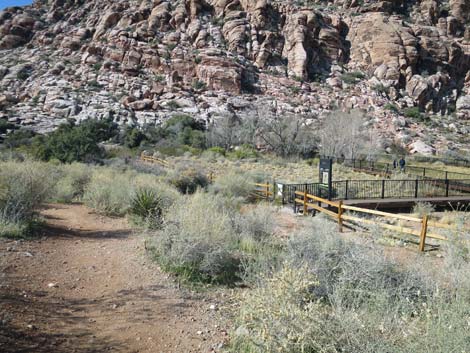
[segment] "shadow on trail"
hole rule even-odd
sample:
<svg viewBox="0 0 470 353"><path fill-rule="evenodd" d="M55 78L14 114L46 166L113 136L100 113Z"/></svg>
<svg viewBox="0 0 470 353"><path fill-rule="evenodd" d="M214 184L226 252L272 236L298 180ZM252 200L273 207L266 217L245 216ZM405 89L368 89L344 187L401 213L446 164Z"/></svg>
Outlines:
<svg viewBox="0 0 470 353"><path fill-rule="evenodd" d="M71 352L82 353L113 351L132 351L132 347L128 347L125 343L107 338L99 338L94 325L95 320L110 322L119 321L121 309L131 313L131 322L127 316L125 324L134 323L143 323L151 325L163 317L183 314L189 304L176 300L159 285L153 285L136 289L121 290L113 295L95 298L68 299L57 297L51 297L50 293L42 291L28 293L28 297L24 297L18 286L14 292L10 291L0 290L0 319L5 320L0 326L0 352L5 353L31 352L44 353L67 353ZM156 312L152 304L158 300L161 305ZM23 322L19 322L15 317L25 317L24 313L28 313ZM27 328L30 323L33 328Z"/></svg>
<svg viewBox="0 0 470 353"><path fill-rule="evenodd" d="M92 231L84 229L74 229L53 225L47 224L43 227L43 231L48 237L67 238L97 239L123 239L127 238L133 234L131 230L125 229L121 230L103 231Z"/></svg>

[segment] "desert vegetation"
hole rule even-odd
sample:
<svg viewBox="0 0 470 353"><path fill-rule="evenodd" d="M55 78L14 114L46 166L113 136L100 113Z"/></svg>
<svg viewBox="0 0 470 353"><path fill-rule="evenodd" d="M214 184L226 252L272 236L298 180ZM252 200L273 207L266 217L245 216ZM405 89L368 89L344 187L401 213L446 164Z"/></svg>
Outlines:
<svg viewBox="0 0 470 353"><path fill-rule="evenodd" d="M336 232L336 226L322 217L298 220L275 203L260 202L253 194L254 183L279 181L317 181L317 158L311 158L310 152L319 147L325 153L353 157L373 149L377 142L373 135L363 130L365 120L362 114L354 112L344 116L333 116L324 123L318 139L305 120L273 116L272 124L259 123L255 116L247 126L235 122L223 121L227 126L204 127L188 116L176 116L159 128L118 130L112 121L71 123L46 136L23 136L4 151L0 165L0 237L17 238L33 237L44 221L39 212L47 203L82 203L100 215L127 218L135 232L144 236L147 256L180 284L195 290L231 292L235 309L226 313L232 325L227 351L248 353L289 352L464 352L469 343L467 309L470 304L470 283L466 275L470 267L470 233L446 234L450 241L439 250L439 256L416 256L412 262L393 257L385 248L396 244L385 241L391 234L372 229L373 237L345 237ZM353 172L345 165L334 165L335 179L374 179L370 175ZM442 216L444 223L456 224L456 214L463 225L468 224L465 212L448 212ZM142 163L137 158L143 152L166 161L161 166ZM429 204L417 204L413 212L421 217L435 211ZM270 148L268 153L256 148L253 126L257 136ZM80 142L69 147L68 140ZM334 132L338 139L328 139Z"/></svg>

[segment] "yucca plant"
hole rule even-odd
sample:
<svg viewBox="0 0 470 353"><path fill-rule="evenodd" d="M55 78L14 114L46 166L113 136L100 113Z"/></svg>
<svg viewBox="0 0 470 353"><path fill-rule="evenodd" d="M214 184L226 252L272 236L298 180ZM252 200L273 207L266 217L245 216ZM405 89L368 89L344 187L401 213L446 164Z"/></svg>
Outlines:
<svg viewBox="0 0 470 353"><path fill-rule="evenodd" d="M130 213L146 221L150 221L155 224L161 224L163 211L161 205L161 201L155 191L147 188L143 188L137 190L131 202Z"/></svg>

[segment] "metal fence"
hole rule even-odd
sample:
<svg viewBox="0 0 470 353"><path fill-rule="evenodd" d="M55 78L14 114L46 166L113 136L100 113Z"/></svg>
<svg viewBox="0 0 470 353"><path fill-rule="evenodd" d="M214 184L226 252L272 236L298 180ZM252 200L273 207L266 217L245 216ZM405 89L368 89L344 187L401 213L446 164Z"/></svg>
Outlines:
<svg viewBox="0 0 470 353"><path fill-rule="evenodd" d="M283 184L283 203L293 203L295 199L295 191L301 191L319 197L334 200L363 199L393 199L416 198L432 198L470 195L470 179L417 179L411 180L393 180L389 179L377 180L354 180L336 181L332 182L332 186L331 195L328 195L328 189L327 185L318 183L296 184Z"/></svg>
<svg viewBox="0 0 470 353"><path fill-rule="evenodd" d="M470 174L453 172L431 168L406 165L403 172L411 176L424 179L470 179ZM379 174L390 175L396 172L400 171L400 166L393 167L393 163L389 163L363 160L349 159L337 159L337 162L361 171L365 171L374 172Z"/></svg>

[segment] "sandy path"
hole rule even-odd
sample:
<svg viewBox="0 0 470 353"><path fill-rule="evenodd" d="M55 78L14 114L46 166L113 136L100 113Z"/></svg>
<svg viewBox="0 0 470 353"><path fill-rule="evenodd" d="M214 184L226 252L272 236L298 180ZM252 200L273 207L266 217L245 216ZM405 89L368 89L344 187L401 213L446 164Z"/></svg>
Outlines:
<svg viewBox="0 0 470 353"><path fill-rule="evenodd" d="M82 205L50 205L41 212L48 222L48 229L40 240L21 242L0 240L0 352L101 352L108 351L131 352L203 352L220 351L221 344L226 338L220 311L210 309L211 305L223 306L216 298L217 294L195 295L180 289L150 261L145 256L143 237L133 234L124 220L99 216Z"/></svg>

